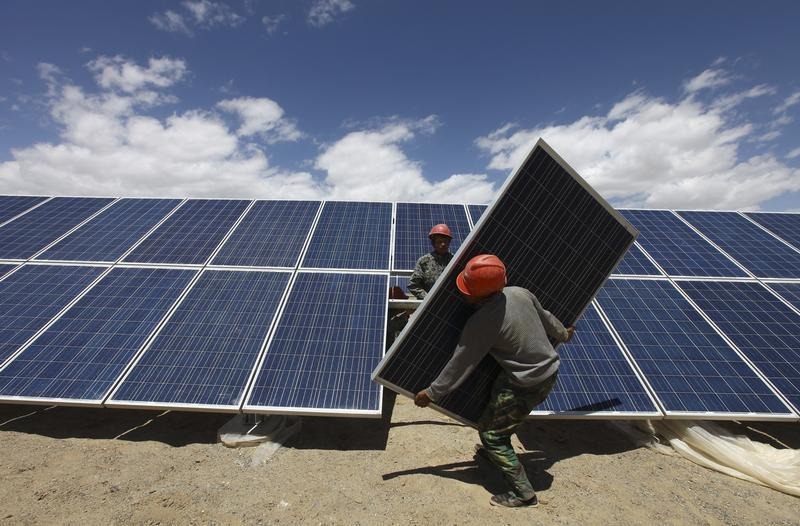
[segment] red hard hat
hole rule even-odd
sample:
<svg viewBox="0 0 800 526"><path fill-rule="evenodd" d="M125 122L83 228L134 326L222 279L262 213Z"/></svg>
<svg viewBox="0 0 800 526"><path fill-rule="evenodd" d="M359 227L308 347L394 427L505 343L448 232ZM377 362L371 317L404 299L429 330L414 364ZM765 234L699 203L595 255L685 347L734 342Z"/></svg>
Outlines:
<svg viewBox="0 0 800 526"><path fill-rule="evenodd" d="M431 238L435 235L440 235L445 236L452 239L452 235L449 227L445 224L438 224L433 226L429 233L428 237Z"/></svg>
<svg viewBox="0 0 800 526"><path fill-rule="evenodd" d="M473 298L481 298L489 295L501 290L507 284L506 270L505 266L501 260L496 256L488 254L481 254L470 259L463 271L456 277L456 283L459 290L466 296Z"/></svg>

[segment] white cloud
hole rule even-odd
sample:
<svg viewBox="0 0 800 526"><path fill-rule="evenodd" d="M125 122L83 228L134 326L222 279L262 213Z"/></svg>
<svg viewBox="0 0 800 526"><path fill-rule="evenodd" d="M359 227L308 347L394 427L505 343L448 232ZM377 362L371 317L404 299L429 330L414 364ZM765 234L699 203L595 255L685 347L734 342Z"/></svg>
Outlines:
<svg viewBox="0 0 800 526"><path fill-rule="evenodd" d="M262 18L262 22L266 29L268 34L272 35L276 33L281 25L286 19L286 15L280 14L275 16L265 16Z"/></svg>
<svg viewBox="0 0 800 526"><path fill-rule="evenodd" d="M316 27L321 27L333 22L336 17L354 9L355 5L349 0L314 0L314 1L309 11L307 19L309 24Z"/></svg>
<svg viewBox="0 0 800 526"><path fill-rule="evenodd" d="M790 108L800 103L800 91L797 91L785 99L784 102L777 107L773 110L775 114L779 114L784 112Z"/></svg>
<svg viewBox="0 0 800 526"><path fill-rule="evenodd" d="M166 57L154 58L149 59L147 68L142 67L121 56L109 57L101 56L87 64L88 68L95 73L95 79L101 87L109 89L119 89L129 94L147 87L165 88L173 85L181 80L187 73L187 67L183 60Z"/></svg>
<svg viewBox="0 0 800 526"><path fill-rule="evenodd" d="M284 111L275 101L265 98L240 97L235 99L223 100L216 105L223 110L237 114L242 122L236 133L240 136L262 135L269 144L281 141L296 141L302 137L302 133L298 130L293 122L284 118Z"/></svg>
<svg viewBox="0 0 800 526"><path fill-rule="evenodd" d="M782 135L781 131L777 130L773 130L760 136L753 137L753 142L769 142L774 140Z"/></svg>
<svg viewBox="0 0 800 526"><path fill-rule="evenodd" d="M693 93L705 89L714 88L728 84L731 80L727 73L721 69L712 69L705 69L702 73L685 82L684 83L684 90L688 93Z"/></svg>
<svg viewBox="0 0 800 526"><path fill-rule="evenodd" d="M515 169L538 138L542 137L603 195L626 206L731 209L755 209L761 202L786 192L800 189L800 171L782 163L770 154L741 159L740 144L744 141L773 139L776 129L758 137L753 134L762 127L744 120L729 110L746 98L774 94L772 88L761 86L727 95L723 94L704 104L693 93L701 83L697 82L682 101L671 102L636 91L618 102L604 115L587 115L569 124L555 124L525 129L509 123L476 140L478 147L490 154L489 168L507 170ZM715 78L729 78L725 72L719 72ZM706 86L714 84L708 77L705 81Z"/></svg>
<svg viewBox="0 0 800 526"><path fill-rule="evenodd" d="M193 35L182 15L171 10L168 10L163 13L155 13L149 18L150 22L158 28L164 31L176 33L182 33L188 35Z"/></svg>
<svg viewBox="0 0 800 526"><path fill-rule="evenodd" d="M189 36L193 35L192 27L202 29L211 29L215 27L237 27L245 21L244 17L235 12L225 3L206 0L187 0L181 3L187 13L184 15L171 10L153 14L149 19L152 24L164 31L184 34Z"/></svg>
<svg viewBox="0 0 800 526"><path fill-rule="evenodd" d="M799 147L790 151L786 156L787 159L793 159L799 157L800 157L800 147Z"/></svg>

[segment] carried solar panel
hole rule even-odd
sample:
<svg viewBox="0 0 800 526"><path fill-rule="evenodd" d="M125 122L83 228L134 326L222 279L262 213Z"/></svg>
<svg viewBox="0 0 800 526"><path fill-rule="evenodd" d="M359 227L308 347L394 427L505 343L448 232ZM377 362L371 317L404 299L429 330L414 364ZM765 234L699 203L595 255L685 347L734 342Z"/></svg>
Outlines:
<svg viewBox="0 0 800 526"><path fill-rule="evenodd" d="M35 258L38 260L48 260L113 262L119 259L138 240L180 203L179 199L142 199L126 198L121 199L44 252Z"/></svg>
<svg viewBox="0 0 800 526"><path fill-rule="evenodd" d="M488 205L479 205L469 204L468 209L473 226L477 225L480 218L483 214L488 208Z"/></svg>
<svg viewBox="0 0 800 526"><path fill-rule="evenodd" d="M619 210L640 232L637 242L654 258L669 276L696 276L745 277L749 275L681 220L673 212L662 210Z"/></svg>
<svg viewBox="0 0 800 526"><path fill-rule="evenodd" d="M296 268L303 247L320 205L320 201L256 201L254 205L248 212L212 261L213 265Z"/></svg>
<svg viewBox="0 0 800 526"><path fill-rule="evenodd" d="M735 212L682 211L678 213L755 275L760 278L800 278L800 252L796 251Z"/></svg>
<svg viewBox="0 0 800 526"><path fill-rule="evenodd" d="M106 269L100 267L80 266L32 265L24 266L0 281L0 365L5 361L83 291L87 286Z"/></svg>
<svg viewBox="0 0 800 526"><path fill-rule="evenodd" d="M645 255L636 245L631 245L628 251L614 270L612 274L622 275L659 276L663 275L658 269Z"/></svg>
<svg viewBox="0 0 800 526"><path fill-rule="evenodd" d="M544 143L540 140L525 162L509 180L478 226L474 229L399 338L373 375L375 380L409 397L430 385L448 361L459 340L461 330L472 311L457 291L454 279L471 257L483 253L493 253L506 263L509 284L525 287L534 293L545 307L566 325L574 323L634 240L636 232L624 219L599 198L595 192ZM440 401L437 408L464 422L474 425L484 408L491 384L500 369L495 361L488 355L464 383Z"/></svg>
<svg viewBox="0 0 800 526"><path fill-rule="evenodd" d="M771 282L766 284L783 298L791 304L797 309L800 310L800 283L775 283Z"/></svg>
<svg viewBox="0 0 800 526"><path fill-rule="evenodd" d="M389 270L390 237L392 216L392 204L385 203L328 201L324 203L320 217L315 227L311 241L302 262L302 267L308 269L358 269Z"/></svg>
<svg viewBox="0 0 800 526"><path fill-rule="evenodd" d="M743 282L679 281L679 286L686 292L741 351L770 381L800 415L800 316L760 283Z"/></svg>
<svg viewBox="0 0 800 526"><path fill-rule="evenodd" d="M0 372L0 400L99 406L116 381L195 274L194 270L139 268L114 268Z"/></svg>
<svg viewBox="0 0 800 526"><path fill-rule="evenodd" d="M45 197L28 196L0 196L0 225L48 198Z"/></svg>
<svg viewBox="0 0 800 526"><path fill-rule="evenodd" d="M107 198L86 198L56 197L5 225L0 228L0 259L17 259L24 260L29 258L46 246L114 200Z"/></svg>
<svg viewBox="0 0 800 526"><path fill-rule="evenodd" d="M532 415L591 416L609 418L660 417L661 413L637 374L594 307L591 303L579 321L573 339L559 348L561 361L556 385L546 400L533 411Z"/></svg>
<svg viewBox="0 0 800 526"><path fill-rule="evenodd" d="M290 278L290 272L207 270L201 276L108 400L106 406L211 409L221 411L238 411L251 373L255 366Z"/></svg>
<svg viewBox="0 0 800 526"><path fill-rule="evenodd" d="M724 340L670 281L661 280L613 279L608 281L598 294L597 301L629 352L668 415L680 418L731 418L752 419L793 418L791 412L774 392L742 358Z"/></svg>
<svg viewBox="0 0 800 526"><path fill-rule="evenodd" d="M749 212L744 215L746 215L784 240L790 243L796 248L800 249L800 214L796 213L755 213Z"/></svg>
<svg viewBox="0 0 800 526"><path fill-rule="evenodd" d="M15 264L0 264L0 278L1 278L6 274L12 270L18 265Z"/></svg>
<svg viewBox="0 0 800 526"><path fill-rule="evenodd" d="M247 412L381 416L381 388L370 380L370 373L380 361L385 344L388 274L368 274L299 272L292 286L286 303L243 409Z"/></svg>
<svg viewBox="0 0 800 526"><path fill-rule="evenodd" d="M204 264L248 206L249 202L242 200L225 200L199 199L186 201L162 224L129 254L124 258L125 262L175 264Z"/></svg>
<svg viewBox="0 0 800 526"><path fill-rule="evenodd" d="M452 235L450 250L454 254L470 231L468 219L463 205L447 204L412 203L397 203L395 215L394 259L393 270L414 270L417 258L432 251L432 247L428 234L434 225L444 223L450 228Z"/></svg>

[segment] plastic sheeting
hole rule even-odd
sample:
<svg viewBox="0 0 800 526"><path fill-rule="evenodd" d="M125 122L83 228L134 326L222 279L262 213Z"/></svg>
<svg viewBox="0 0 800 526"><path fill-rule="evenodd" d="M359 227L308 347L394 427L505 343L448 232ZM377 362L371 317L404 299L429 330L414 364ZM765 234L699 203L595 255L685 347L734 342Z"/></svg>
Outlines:
<svg viewBox="0 0 800 526"><path fill-rule="evenodd" d="M715 470L740 479L760 484L791 495L800 496L800 450L788 448L779 449L767 444L755 441L744 435L738 435L712 422L703 421L661 420L649 422L649 432L652 440L646 441L646 445L661 453L669 455L678 455L707 468Z"/></svg>

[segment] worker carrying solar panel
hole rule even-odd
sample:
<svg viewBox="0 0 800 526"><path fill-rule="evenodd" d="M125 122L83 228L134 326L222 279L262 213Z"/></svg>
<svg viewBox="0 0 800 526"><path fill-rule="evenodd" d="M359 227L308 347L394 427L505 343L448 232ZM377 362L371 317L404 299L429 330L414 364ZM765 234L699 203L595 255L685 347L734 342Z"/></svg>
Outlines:
<svg viewBox="0 0 800 526"><path fill-rule="evenodd" d="M408 290L418 299L424 299L433 286L435 282L452 259L453 255L448 249L452 240L452 234L449 227L445 224L436 224L430 231L428 236L433 247L432 251L421 256L417 261L408 285Z"/></svg>
<svg viewBox="0 0 800 526"><path fill-rule="evenodd" d="M575 327L566 327L551 313L544 309L534 294L522 287L508 286L505 265L494 255L483 254L472 258L456 279L457 287L467 302L476 308L464 327L453 355L440 374L427 389L421 390L415 397L416 406L426 407L432 402L439 400L463 382L488 353L502 366L493 384L489 401L478 421L478 428L482 446L477 452L500 470L512 491L492 496L490 503L509 507L536 506L538 502L535 492L511 444L511 436L533 408L544 401L555 384L560 360L547 336L562 342L570 341Z"/></svg>

